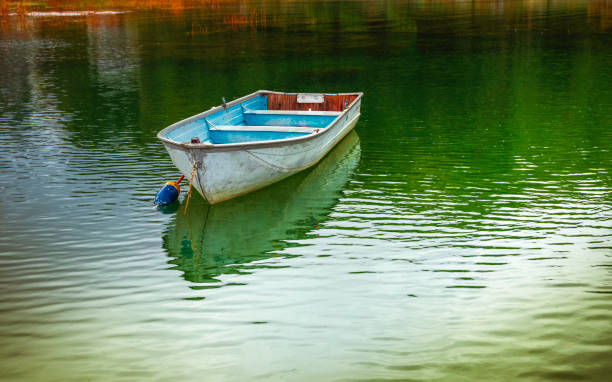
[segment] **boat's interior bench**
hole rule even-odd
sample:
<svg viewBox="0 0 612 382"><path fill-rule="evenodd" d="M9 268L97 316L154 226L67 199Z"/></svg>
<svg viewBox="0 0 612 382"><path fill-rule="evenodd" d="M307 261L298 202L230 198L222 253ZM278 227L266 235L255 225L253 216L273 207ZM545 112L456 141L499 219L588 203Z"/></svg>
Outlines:
<svg viewBox="0 0 612 382"><path fill-rule="evenodd" d="M311 128L298 128L284 127L262 126L222 126L209 129L207 142L215 144L238 143L275 140L293 138L311 134L315 131ZM308 129L308 131L298 130L296 129Z"/></svg>
<svg viewBox="0 0 612 382"><path fill-rule="evenodd" d="M254 126L288 126L311 127L324 127L330 124L342 112L320 111L305 111L265 110L251 110L245 109L243 113L245 125Z"/></svg>
<svg viewBox="0 0 612 382"><path fill-rule="evenodd" d="M223 125L219 126L209 127L209 131L247 131L245 132L254 131L269 131L288 132L311 133L316 132L321 128L316 128L304 126L273 126L263 125L259 126L245 125Z"/></svg>

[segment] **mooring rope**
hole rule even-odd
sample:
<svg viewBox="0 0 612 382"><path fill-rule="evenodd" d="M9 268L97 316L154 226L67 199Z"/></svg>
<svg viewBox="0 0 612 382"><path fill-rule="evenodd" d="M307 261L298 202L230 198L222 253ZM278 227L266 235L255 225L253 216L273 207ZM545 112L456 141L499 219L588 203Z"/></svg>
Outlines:
<svg viewBox="0 0 612 382"><path fill-rule="evenodd" d="M188 213L187 212L188 207L190 199L192 192L192 185L196 168L197 168L197 162L194 161L194 163L190 178L190 180L188 192L186 199L186 203L184 211L184 214Z"/></svg>

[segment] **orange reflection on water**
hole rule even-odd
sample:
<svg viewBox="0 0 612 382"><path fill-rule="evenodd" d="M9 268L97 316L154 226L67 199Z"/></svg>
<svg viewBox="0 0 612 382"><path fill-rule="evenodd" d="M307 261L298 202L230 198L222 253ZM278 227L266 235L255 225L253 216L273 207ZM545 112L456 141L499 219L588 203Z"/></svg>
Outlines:
<svg viewBox="0 0 612 382"><path fill-rule="evenodd" d="M597 1L588 1L586 7L587 5L587 12L589 17L595 17L600 14L600 26L602 30L609 29L612 25L612 0L599 0Z"/></svg>
<svg viewBox="0 0 612 382"><path fill-rule="evenodd" d="M0 0L0 8L4 10L4 13L16 12L22 8L25 12L36 11L51 11L60 12L64 11L121 10L145 10L160 9L174 11L182 11L186 9L210 5L214 7L218 7L219 3L225 0L45 0L41 1L7 0ZM228 0L231 2L235 0Z"/></svg>
<svg viewBox="0 0 612 382"><path fill-rule="evenodd" d="M365 0L348 3L340 8L337 15L318 11L324 6L325 0L300 1L296 0L259 1L255 0L33 0L0 0L0 30L27 34L39 24L68 25L85 20L90 28L102 25L115 24L127 19L107 12L123 12L154 11L177 17L190 11L185 33L190 35L204 34L226 28L249 30L260 30L270 28L286 28L290 25L312 25L322 23L331 23L347 30L366 30L374 22L384 21L386 27L396 27L402 31L416 32L448 23L455 34L468 35L487 33L510 33L542 27L542 21L551 15L568 13L582 17L592 31L608 31L612 25L612 0L592 0L587 2L576 0L502 0L498 1L482 0L465 1L453 0L383 0L375 2ZM495 25L486 22L486 18L495 18ZM447 21L451 19L458 22L451 24ZM565 31L570 31L571 25Z"/></svg>

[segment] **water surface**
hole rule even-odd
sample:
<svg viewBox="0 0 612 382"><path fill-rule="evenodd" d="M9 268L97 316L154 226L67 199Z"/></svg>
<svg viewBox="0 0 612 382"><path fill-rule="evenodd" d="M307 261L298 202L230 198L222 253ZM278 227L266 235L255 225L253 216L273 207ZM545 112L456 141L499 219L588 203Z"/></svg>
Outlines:
<svg viewBox="0 0 612 382"><path fill-rule="evenodd" d="M0 24L0 380L33 380L327 380L606 380L612 371L612 175L612 42L610 12L606 2L427 2L243 1L212 3L180 10L138 10L107 16L9 18ZM257 89L315 92L363 91L362 117L353 132L319 166L254 194L210 207L196 194L184 213L185 201L169 211L154 210L151 199L162 183L179 176L155 134L168 124Z"/></svg>

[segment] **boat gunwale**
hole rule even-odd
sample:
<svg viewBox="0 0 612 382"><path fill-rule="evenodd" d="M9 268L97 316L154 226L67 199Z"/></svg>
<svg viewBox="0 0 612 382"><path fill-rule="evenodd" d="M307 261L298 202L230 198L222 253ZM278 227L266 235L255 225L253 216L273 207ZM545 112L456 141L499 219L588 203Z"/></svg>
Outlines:
<svg viewBox="0 0 612 382"><path fill-rule="evenodd" d="M209 152L228 151L237 151L255 148L263 148L284 146L288 144L293 144L314 139L330 131L362 98L364 92L342 93L322 93L332 95L357 95L357 97L327 126L319 129L319 131L297 137L263 141L236 143L216 144L204 143L177 142L164 137L170 132L179 128L185 124L202 118L260 95L271 94L298 94L292 93L263 90L259 90L252 93L229 102L224 105L220 105L177 122L163 129L157 134L157 138L167 145L175 148L184 149L196 149Z"/></svg>

